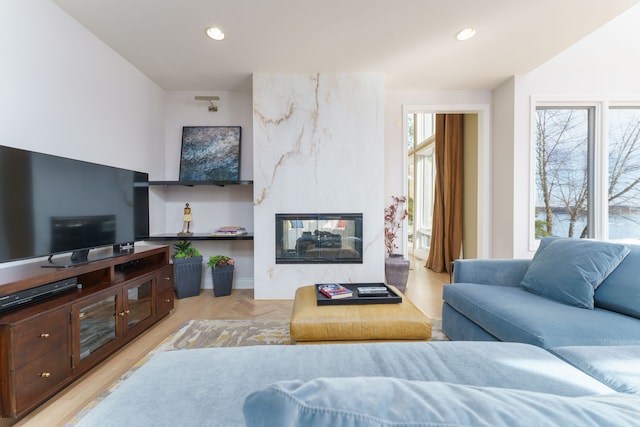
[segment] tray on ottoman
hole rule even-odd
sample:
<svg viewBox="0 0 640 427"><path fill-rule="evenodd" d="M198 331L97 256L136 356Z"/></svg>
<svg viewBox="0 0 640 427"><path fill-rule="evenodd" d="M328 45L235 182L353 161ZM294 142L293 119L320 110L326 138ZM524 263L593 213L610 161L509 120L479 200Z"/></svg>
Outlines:
<svg viewBox="0 0 640 427"><path fill-rule="evenodd" d="M346 305L369 304L396 304L402 302L402 297L384 284L380 282L375 283L340 283L339 285L343 286L352 291L352 296L338 299L334 298L333 299L326 296L318 290L318 287L324 284L315 284L317 305ZM387 291L387 296L360 296L358 290L361 287L384 287Z"/></svg>

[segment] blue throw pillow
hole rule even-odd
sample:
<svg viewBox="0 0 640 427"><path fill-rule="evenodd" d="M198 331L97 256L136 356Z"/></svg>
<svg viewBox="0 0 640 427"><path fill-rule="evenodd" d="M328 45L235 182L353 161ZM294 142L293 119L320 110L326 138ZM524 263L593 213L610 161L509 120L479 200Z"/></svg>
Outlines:
<svg viewBox="0 0 640 427"><path fill-rule="evenodd" d="M597 289L594 296L595 306L620 313L640 319L640 246L636 245L629 245L630 252L620 265L607 277Z"/></svg>
<svg viewBox="0 0 640 427"><path fill-rule="evenodd" d="M282 381L250 394L244 402L243 411L246 427L292 427L307 426L362 427L400 426L425 427L444 426L453 427L488 426L494 427L539 426L637 426L640 396L624 394L595 395L580 397L570 397L502 388L478 387L438 382L412 381L386 377L354 377L350 378L321 378L304 383L297 381Z"/></svg>
<svg viewBox="0 0 640 427"><path fill-rule="evenodd" d="M622 261L629 252L628 248L623 245L591 240L577 239L554 239L537 251L521 283L524 288L531 292L566 304L589 309L594 309L594 291L604 280Z"/></svg>

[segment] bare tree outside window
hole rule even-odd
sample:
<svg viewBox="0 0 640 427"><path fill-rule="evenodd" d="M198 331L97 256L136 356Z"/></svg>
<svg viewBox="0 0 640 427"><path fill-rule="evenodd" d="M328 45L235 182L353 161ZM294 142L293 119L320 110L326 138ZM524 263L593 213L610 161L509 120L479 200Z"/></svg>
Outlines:
<svg viewBox="0 0 640 427"><path fill-rule="evenodd" d="M609 142L608 158L609 164L608 199L608 239L640 238L640 108L610 108L608 118L609 128L608 132Z"/></svg>
<svg viewBox="0 0 640 427"><path fill-rule="evenodd" d="M588 226L587 216L588 188L588 166L589 110L576 108L537 108L536 135L536 238L551 235L570 237L586 237Z"/></svg>

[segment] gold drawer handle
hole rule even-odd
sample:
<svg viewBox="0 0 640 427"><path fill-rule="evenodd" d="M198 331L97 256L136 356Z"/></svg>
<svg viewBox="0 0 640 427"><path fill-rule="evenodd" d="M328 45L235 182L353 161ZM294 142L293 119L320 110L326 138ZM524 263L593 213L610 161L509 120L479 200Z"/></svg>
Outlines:
<svg viewBox="0 0 640 427"><path fill-rule="evenodd" d="M168 277L163 278L168 281L171 280L171 279L172 278Z"/></svg>
<svg viewBox="0 0 640 427"><path fill-rule="evenodd" d="M49 378L51 377L51 373L49 372L43 372L38 375L42 378Z"/></svg>
<svg viewBox="0 0 640 427"><path fill-rule="evenodd" d="M124 311L119 313L120 318L121 317L125 317L124 316L130 313L130 310L126 310Z"/></svg>
<svg viewBox="0 0 640 427"><path fill-rule="evenodd" d="M171 301L171 299L166 299L164 300L166 303L170 303Z"/></svg>
<svg viewBox="0 0 640 427"><path fill-rule="evenodd" d="M41 333L39 337L45 339L49 338L50 336L50 334L48 333Z"/></svg>

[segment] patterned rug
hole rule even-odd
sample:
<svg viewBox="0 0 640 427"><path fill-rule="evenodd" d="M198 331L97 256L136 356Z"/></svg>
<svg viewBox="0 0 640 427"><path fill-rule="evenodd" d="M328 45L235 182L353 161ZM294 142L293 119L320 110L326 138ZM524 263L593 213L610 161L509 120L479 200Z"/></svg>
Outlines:
<svg viewBox="0 0 640 427"><path fill-rule="evenodd" d="M128 378L158 352L200 348L253 346L258 345L292 345L289 332L289 320L206 320L200 319L187 321L153 350L139 361L110 387L102 393L71 420L64 427L72 427L87 413L109 395L121 383ZM449 339L441 332L441 319L431 319L432 325L432 336L431 341L446 341Z"/></svg>
<svg viewBox="0 0 640 427"><path fill-rule="evenodd" d="M287 345L292 343L289 334L289 320L190 320L185 323L154 350L154 352L184 349L219 347L234 347L260 345Z"/></svg>
<svg viewBox="0 0 640 427"><path fill-rule="evenodd" d="M292 344L289 333L289 320L191 320L184 323L175 333L170 336L152 352L199 348L252 346L257 345L287 345ZM441 331L441 319L432 319L432 336L431 341L438 341L449 340Z"/></svg>

